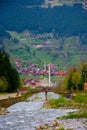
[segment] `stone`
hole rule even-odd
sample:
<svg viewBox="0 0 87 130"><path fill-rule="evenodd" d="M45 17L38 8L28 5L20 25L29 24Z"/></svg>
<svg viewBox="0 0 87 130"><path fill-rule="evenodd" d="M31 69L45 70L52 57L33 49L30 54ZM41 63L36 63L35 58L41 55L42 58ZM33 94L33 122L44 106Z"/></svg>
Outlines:
<svg viewBox="0 0 87 130"><path fill-rule="evenodd" d="M9 113L9 111L5 108L1 108L0 111L0 115L5 115Z"/></svg>

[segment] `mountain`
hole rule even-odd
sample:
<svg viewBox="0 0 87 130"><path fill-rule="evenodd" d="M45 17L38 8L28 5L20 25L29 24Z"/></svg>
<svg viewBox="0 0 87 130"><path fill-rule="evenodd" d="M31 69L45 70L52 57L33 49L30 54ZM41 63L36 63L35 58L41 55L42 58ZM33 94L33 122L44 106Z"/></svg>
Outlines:
<svg viewBox="0 0 87 130"><path fill-rule="evenodd" d="M69 66L78 64L79 62L87 60L87 51L86 53L87 45L87 18L86 1L84 0L69 0L71 1L65 0L14 0L1 0L0 3L0 25L1 27L0 32L0 36L3 34L8 40L7 44L6 45L6 40L2 40L2 37L0 37L1 41L0 42L1 45L3 43L6 50L7 51L9 52L11 56L15 58L19 58L24 62L28 61L29 60L33 62L42 64L42 63L46 62L50 62L55 63L59 65L63 68L65 64L65 66ZM43 46L39 49L38 46ZM46 45L50 42L48 46Z"/></svg>
<svg viewBox="0 0 87 130"><path fill-rule="evenodd" d="M5 49L4 43L5 39L10 39L11 37L11 35L7 32L6 31L3 27L4 26L0 26L0 49Z"/></svg>
<svg viewBox="0 0 87 130"><path fill-rule="evenodd" d="M21 33L13 32L11 31L9 32L13 39L18 39L18 42L14 42L14 40L10 41L7 48L8 48L10 55L11 55L15 58L13 59L20 59L23 65L28 67L29 63L29 62L33 62L33 63L42 65L45 63L52 63L56 64L62 69L66 69L70 67L72 65L77 65L81 62L83 61L87 61L87 35L82 35L81 37L77 36L62 37L56 38L55 37L54 33L35 34L33 34L27 30Z"/></svg>
<svg viewBox="0 0 87 130"><path fill-rule="evenodd" d="M56 6L53 8L52 9L49 5L48 8L45 8L41 6L38 6L44 1L40 2L40 0L34 0L31 2L28 0L22 0L21 2L18 0L14 1L14 0L11 2L11 0L7 0L9 1L7 3L6 0L3 0L5 1L1 3L0 10L1 13L0 18L0 24L3 25L6 30L17 31L17 32L21 32L27 29L30 31L32 31L35 33L42 33L55 31L58 35L76 35L80 34L87 33L87 29L86 31L87 25L87 11L83 9L81 4L76 4L72 6L62 5L64 6ZM35 5L34 3L35 1Z"/></svg>

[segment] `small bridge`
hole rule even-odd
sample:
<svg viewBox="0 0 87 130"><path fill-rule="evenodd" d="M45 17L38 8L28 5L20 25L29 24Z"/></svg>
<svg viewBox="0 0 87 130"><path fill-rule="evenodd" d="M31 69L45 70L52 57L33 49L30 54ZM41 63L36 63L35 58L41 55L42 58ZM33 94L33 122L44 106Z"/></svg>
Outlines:
<svg viewBox="0 0 87 130"><path fill-rule="evenodd" d="M64 94L72 93L72 91L68 90L70 91L66 90L68 91L63 90L59 90L53 87L37 87L37 91L39 92L43 92L47 91L48 92L52 92Z"/></svg>
<svg viewBox="0 0 87 130"><path fill-rule="evenodd" d="M52 92L60 94L64 94L65 96L73 94L72 93L72 91L69 91L59 90L54 87L47 87L49 86L45 87L44 86L42 87L43 86L40 86L36 87L36 89L32 89L32 92L29 92L33 94L35 93L44 92L45 96L45 100L47 100L47 99L48 94L47 96L48 92ZM18 91L17 96L19 96L19 93L21 94L29 94L28 87L22 87L20 91L21 92L19 92Z"/></svg>
<svg viewBox="0 0 87 130"><path fill-rule="evenodd" d="M39 86L38 88L37 86L37 92L45 92L45 98L47 101L47 94L48 92L52 92L56 93L68 95L66 94L72 94L72 91L69 91L59 90L53 87L43 87Z"/></svg>

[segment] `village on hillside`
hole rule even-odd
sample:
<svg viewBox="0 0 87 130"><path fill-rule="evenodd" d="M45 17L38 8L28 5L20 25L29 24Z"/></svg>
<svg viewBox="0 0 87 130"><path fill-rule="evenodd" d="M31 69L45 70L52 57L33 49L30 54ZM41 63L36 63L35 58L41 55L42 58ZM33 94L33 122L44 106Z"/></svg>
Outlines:
<svg viewBox="0 0 87 130"><path fill-rule="evenodd" d="M18 72L20 73L18 74L33 76L37 77L42 76L49 76L49 64L42 66L41 66L37 64L31 63L33 62L28 62L28 67L23 67L22 64L23 64L21 60L20 59L16 59L15 62L16 67ZM65 70L59 70L58 66L55 64L50 64L50 75L53 76L65 76L65 75L67 71ZM27 79L26 80L25 78L21 80L23 81L25 85L29 85L36 86L39 84L40 86L42 84L43 80L40 80L40 81L37 79L36 78L34 79L31 78ZM47 85L48 83L46 82L50 82L46 79L44 81Z"/></svg>

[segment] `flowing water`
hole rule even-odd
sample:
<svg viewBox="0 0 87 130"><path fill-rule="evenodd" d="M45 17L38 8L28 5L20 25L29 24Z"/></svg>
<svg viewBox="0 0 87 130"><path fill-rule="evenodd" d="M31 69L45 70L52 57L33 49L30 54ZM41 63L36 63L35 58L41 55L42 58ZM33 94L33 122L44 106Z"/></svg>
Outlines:
<svg viewBox="0 0 87 130"><path fill-rule="evenodd" d="M65 115L69 112L75 111L76 110L68 109L70 110L60 109L47 109L43 108L43 104L45 101L45 97L44 93L39 93L34 95L30 98L26 100L28 101L24 102L20 102L13 105L8 108L9 113L6 115L0 115L0 130L35 130L37 126L41 125L45 123L49 123L58 117ZM56 93L49 92L48 95L48 99L55 98L59 98L59 95L55 94Z"/></svg>

